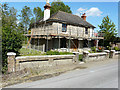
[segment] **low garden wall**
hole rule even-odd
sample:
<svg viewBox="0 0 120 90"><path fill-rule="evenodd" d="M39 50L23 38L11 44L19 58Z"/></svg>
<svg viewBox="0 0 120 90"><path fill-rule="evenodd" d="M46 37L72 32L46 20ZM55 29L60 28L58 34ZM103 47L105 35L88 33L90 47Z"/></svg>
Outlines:
<svg viewBox="0 0 120 90"><path fill-rule="evenodd" d="M117 57L118 59L118 54L119 56L120 52L117 51L117 52L114 50L108 51L110 50L104 50L104 52L99 53L101 52L97 53L89 53L88 51L84 51L83 54L83 61L85 62L94 61L101 60L105 60L111 58L116 58Z"/></svg>
<svg viewBox="0 0 120 90"><path fill-rule="evenodd" d="M22 56L16 57L15 58L16 54L12 52L8 53L7 52L8 58L8 72L13 72L25 69L28 68L26 69L31 68L46 68L53 67L53 68L57 66L58 67L64 65L64 66L67 65L78 64L79 59L80 59L79 55L81 55L81 53L77 52L72 52L75 54L73 55L52 55L36 56ZM113 50L109 51L110 50L104 50L104 52L94 53L90 53L87 51L85 51L82 53L82 61L87 62L92 61L105 60L110 58L114 58L120 54L120 52L117 52Z"/></svg>
<svg viewBox="0 0 120 90"><path fill-rule="evenodd" d="M32 68L43 68L48 67L46 68L53 67L61 65L76 64L78 61L78 57L79 55L75 53L75 55L52 55L36 56L23 56L15 57L16 54L11 52L7 54L8 56L8 72L13 72L25 69Z"/></svg>

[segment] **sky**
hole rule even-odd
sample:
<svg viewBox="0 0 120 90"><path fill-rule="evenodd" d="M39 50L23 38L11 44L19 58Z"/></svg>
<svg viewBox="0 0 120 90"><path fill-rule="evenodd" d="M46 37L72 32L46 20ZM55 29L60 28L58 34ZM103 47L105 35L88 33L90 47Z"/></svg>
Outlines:
<svg viewBox="0 0 120 90"><path fill-rule="evenodd" d="M99 26L102 22L102 19L106 16L108 15L109 17L112 21L112 22L116 23L115 24L118 31L118 3L117 1L119 0L114 0L116 2L113 2L113 0L112 0L108 0L112 2L78 2L77 1L77 0L76 1L76 2L71 1L72 2L63 2L71 8L73 14L80 16L81 13L86 13L87 17L87 21L96 27L95 30L95 31L99 30L98 24ZM39 7L43 10L45 9L43 8L45 4L45 2L7 2L10 7L15 7L13 8L17 9L17 10L19 14L21 10L25 5L30 7L33 10L34 7ZM3 0L6 1L8 0ZM83 0L86 1L88 0ZM120 37L120 32L119 35ZM11 0L13 1L15 0ZM18 1L20 0L16 0ZM91 0L93 1L95 0Z"/></svg>

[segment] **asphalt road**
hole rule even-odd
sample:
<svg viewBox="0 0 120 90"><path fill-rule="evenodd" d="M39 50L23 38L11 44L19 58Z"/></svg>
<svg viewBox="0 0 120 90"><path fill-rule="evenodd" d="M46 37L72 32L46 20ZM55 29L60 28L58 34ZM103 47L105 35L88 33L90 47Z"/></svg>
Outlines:
<svg viewBox="0 0 120 90"><path fill-rule="evenodd" d="M118 88L118 60L114 60L110 63L109 63L102 65L97 65L94 67L89 68L85 69L76 69L76 70L65 73L58 76L43 80L40 80L28 83L24 83L10 86L7 88Z"/></svg>

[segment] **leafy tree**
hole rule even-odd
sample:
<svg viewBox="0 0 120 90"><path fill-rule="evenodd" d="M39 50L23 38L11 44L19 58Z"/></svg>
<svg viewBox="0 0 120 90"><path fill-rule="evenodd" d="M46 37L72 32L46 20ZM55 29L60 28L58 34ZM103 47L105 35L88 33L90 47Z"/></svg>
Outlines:
<svg viewBox="0 0 120 90"><path fill-rule="evenodd" d="M33 9L33 12L35 16L35 19L36 21L40 19L43 15L42 13L43 13L40 7L37 7Z"/></svg>
<svg viewBox="0 0 120 90"><path fill-rule="evenodd" d="M60 10L68 13L72 13L72 11L71 11L69 6L64 4L64 3L59 0L52 2L51 5L51 14L53 14Z"/></svg>
<svg viewBox="0 0 120 90"><path fill-rule="evenodd" d="M21 11L21 22L24 26L24 32L27 33L30 23L32 15L32 11L31 11L30 7L24 6L24 7Z"/></svg>
<svg viewBox="0 0 120 90"><path fill-rule="evenodd" d="M4 73L7 69L7 53L9 52L13 52L17 53L18 56L19 54L18 52L19 50L22 46L22 42L23 38L21 37L23 37L21 33L20 34L20 30L18 30L17 19L17 10L13 8L11 8L7 5L9 4L3 4L2 7L2 59L3 71Z"/></svg>
<svg viewBox="0 0 120 90"><path fill-rule="evenodd" d="M43 12L40 7L35 7L33 10L33 16L35 17L32 17L30 22L31 24L39 20L43 17Z"/></svg>
<svg viewBox="0 0 120 90"><path fill-rule="evenodd" d="M112 38L115 38L117 34L116 26L115 25L110 19L107 15L106 17L103 18L101 25L98 25L100 29L100 32L104 33L104 46L109 46L110 41L111 42L114 42L114 39Z"/></svg>

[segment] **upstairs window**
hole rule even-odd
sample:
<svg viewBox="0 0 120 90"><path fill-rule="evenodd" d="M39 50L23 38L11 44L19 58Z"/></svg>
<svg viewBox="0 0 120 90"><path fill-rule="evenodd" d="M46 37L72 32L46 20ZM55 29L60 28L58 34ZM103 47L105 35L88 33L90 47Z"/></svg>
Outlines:
<svg viewBox="0 0 120 90"><path fill-rule="evenodd" d="M85 28L85 34L88 34L88 28Z"/></svg>
<svg viewBox="0 0 120 90"><path fill-rule="evenodd" d="M62 32L66 32L67 30L67 24L62 24Z"/></svg>

